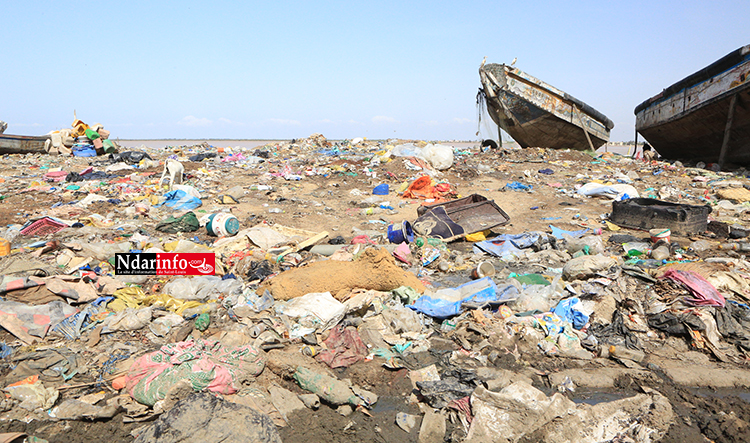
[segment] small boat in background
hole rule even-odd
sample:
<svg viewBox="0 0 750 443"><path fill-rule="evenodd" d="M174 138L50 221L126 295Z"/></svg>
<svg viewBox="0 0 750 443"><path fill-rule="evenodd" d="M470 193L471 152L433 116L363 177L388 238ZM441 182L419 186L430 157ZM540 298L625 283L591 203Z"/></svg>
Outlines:
<svg viewBox="0 0 750 443"><path fill-rule="evenodd" d="M659 94L643 102L635 108L636 129L662 157L673 159L684 159L709 163L715 162L722 166L726 162L744 165L750 164L750 44L736 50L703 69L670 86Z"/></svg>
<svg viewBox="0 0 750 443"><path fill-rule="evenodd" d="M479 92L479 100L483 100L490 116L495 123L512 137L522 148L537 147L558 149L595 150L609 140L610 130L615 126L611 120L585 103L546 83L511 66L503 64L483 64L479 70L482 87Z"/></svg>
<svg viewBox="0 0 750 443"><path fill-rule="evenodd" d="M45 153L45 142L50 139L50 135L40 136L25 136L6 134L0 134L0 154L16 154L39 153Z"/></svg>

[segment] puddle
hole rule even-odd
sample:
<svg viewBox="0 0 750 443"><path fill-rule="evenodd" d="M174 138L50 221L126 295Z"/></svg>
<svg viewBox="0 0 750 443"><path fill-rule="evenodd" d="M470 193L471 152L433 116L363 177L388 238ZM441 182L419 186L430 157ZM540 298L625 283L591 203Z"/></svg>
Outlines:
<svg viewBox="0 0 750 443"><path fill-rule="evenodd" d="M396 412L405 412L412 410L406 402L408 397L396 396L383 396L378 398L378 400L370 411L373 414Z"/></svg>
<svg viewBox="0 0 750 443"><path fill-rule="evenodd" d="M750 403L750 391L739 391L735 389L724 389L714 390L703 388L690 388L689 391L693 394L697 396L704 397L712 397L723 398L731 396L734 396L739 398L746 402Z"/></svg>
<svg viewBox="0 0 750 443"><path fill-rule="evenodd" d="M572 393L571 400L577 404L582 404L595 405L601 403L624 399L633 396L622 393L612 392L593 391L581 389L576 389L576 392Z"/></svg>

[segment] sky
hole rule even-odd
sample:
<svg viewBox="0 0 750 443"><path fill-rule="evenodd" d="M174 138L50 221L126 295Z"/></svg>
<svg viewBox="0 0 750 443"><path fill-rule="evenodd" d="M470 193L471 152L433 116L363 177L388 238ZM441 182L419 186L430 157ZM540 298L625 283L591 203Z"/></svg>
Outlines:
<svg viewBox="0 0 750 443"><path fill-rule="evenodd" d="M509 63L517 57L516 67L584 101L614 121L611 141L634 140L635 107L661 90L732 51L750 43L750 1L617 1L411 1L241 2L219 1L114 1L3 1L0 31L0 118L9 124L6 134L38 135L70 126L75 115L89 124L102 123L113 138L130 139L292 139L320 133L332 140L365 137L372 139L478 140L476 96L480 83L477 69L485 55L488 63Z"/></svg>

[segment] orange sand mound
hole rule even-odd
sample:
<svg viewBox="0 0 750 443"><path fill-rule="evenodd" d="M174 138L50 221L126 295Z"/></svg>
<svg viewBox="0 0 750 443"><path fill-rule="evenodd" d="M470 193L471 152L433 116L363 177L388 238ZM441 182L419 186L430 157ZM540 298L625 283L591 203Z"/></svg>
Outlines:
<svg viewBox="0 0 750 443"><path fill-rule="evenodd" d="M347 293L352 289L364 289L382 291L388 291L403 286L409 286L421 293L425 292L425 287L414 274L405 271L396 264L395 260L387 250L380 248L371 248L364 251L358 260L351 262L344 262L331 260L315 262L307 266L286 271L269 280L260 287L259 294L268 289L276 300L287 300L305 295L309 293L324 292L329 292L335 297Z"/></svg>

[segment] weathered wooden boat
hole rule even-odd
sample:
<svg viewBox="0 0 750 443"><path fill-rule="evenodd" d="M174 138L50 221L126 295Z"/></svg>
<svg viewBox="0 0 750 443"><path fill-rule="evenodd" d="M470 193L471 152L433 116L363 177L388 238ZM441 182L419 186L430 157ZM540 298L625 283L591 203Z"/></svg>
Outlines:
<svg viewBox="0 0 750 443"><path fill-rule="evenodd" d="M36 153L45 153L45 142L50 139L50 135L40 136L25 136L6 134L0 134L0 154L17 154Z"/></svg>
<svg viewBox="0 0 750 443"><path fill-rule="evenodd" d="M667 158L709 162L716 162L722 165L727 162L743 165L750 164L750 44L736 50L701 70L668 87L659 94L643 102L635 108L636 129L653 147L659 154Z"/></svg>
<svg viewBox="0 0 750 443"><path fill-rule="evenodd" d="M479 99L484 101L488 112L493 121L523 147L540 147L557 149L594 150L609 141L610 131L614 126L613 122L604 115L583 102L556 88L516 68L503 64L483 64L479 70L482 87L479 93Z"/></svg>

